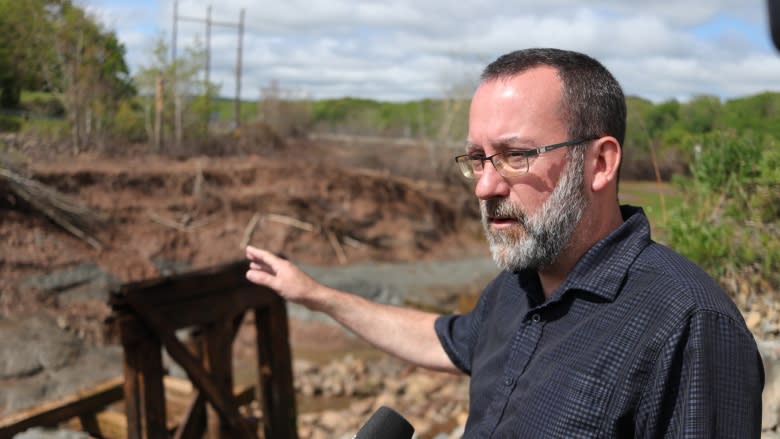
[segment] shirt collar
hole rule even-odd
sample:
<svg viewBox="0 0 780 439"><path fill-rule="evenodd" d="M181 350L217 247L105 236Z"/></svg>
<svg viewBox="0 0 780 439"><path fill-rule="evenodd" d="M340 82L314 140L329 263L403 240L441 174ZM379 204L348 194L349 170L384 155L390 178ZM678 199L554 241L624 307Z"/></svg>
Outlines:
<svg viewBox="0 0 780 439"><path fill-rule="evenodd" d="M638 207L625 205L620 207L624 221L622 225L592 246L580 259L569 274L564 282L553 295L552 301L556 301L568 291L574 289L587 291L595 295L610 301L614 301L633 262L639 255L651 242L649 222L642 209Z"/></svg>

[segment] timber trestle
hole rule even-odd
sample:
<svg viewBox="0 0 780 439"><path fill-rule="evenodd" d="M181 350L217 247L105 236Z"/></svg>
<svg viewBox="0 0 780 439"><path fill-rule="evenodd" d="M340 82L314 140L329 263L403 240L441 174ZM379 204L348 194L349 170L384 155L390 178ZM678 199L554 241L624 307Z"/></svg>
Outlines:
<svg viewBox="0 0 780 439"><path fill-rule="evenodd" d="M248 265L244 260L233 263L175 276L123 285L112 293L111 303L124 352L124 392L128 439L187 438L200 438L206 433L212 438L258 438L257 425L242 416L233 393L232 358L232 343L246 313L253 311L257 335L257 390L262 413L262 430L266 439L297 439L295 397L292 382L292 373L286 305L283 299L269 289L253 285L244 278ZM189 406L172 437L167 428L161 347L185 370L195 389ZM177 330L196 329L199 342L189 347L177 337Z"/></svg>

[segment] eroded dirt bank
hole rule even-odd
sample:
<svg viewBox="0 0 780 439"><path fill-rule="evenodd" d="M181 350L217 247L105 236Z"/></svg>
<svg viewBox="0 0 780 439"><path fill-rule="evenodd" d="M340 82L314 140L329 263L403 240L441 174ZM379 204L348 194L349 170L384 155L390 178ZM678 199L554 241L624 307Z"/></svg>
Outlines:
<svg viewBox="0 0 780 439"><path fill-rule="evenodd" d="M107 291L120 283L209 266L243 258L243 246L249 243L282 253L325 282L384 301L445 310L466 306L495 269L486 257L473 199L464 186L398 175L386 170L307 161L271 160L255 156L177 160L147 156L114 160L86 157L32 165L20 172L87 206L99 220L85 233L98 247L67 232L4 186L0 209L0 326L4 341L0 342L0 414L7 413L121 374L121 352L105 323L109 315ZM350 420L339 427L346 432L369 414L375 403L402 404L385 398L418 398L451 377L421 378L429 386L407 391L408 383L427 375L369 349L359 339L297 307L290 307L296 381L300 381L302 437L334 437L326 419L351 412ZM454 427L451 421L465 410L463 382L442 392L462 402L442 404L438 429ZM248 324L234 345L238 368L242 367L254 340ZM357 391L343 384L353 367L366 383ZM428 413L421 408L407 413L423 422ZM311 384L328 375L329 386ZM325 411L326 426L319 424ZM351 400L361 403L352 409Z"/></svg>

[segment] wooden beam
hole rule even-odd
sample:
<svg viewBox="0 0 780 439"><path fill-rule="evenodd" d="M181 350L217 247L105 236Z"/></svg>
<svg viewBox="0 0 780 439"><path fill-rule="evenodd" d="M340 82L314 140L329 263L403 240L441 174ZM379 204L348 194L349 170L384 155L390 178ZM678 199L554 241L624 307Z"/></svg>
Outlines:
<svg viewBox="0 0 780 439"><path fill-rule="evenodd" d="M167 395L171 396L171 390L177 394L174 398L183 398L188 396L192 399L187 404L180 419L178 427L173 439L201 438L205 429L205 422L201 426L201 421L205 421L205 416L205 412L198 412L205 408L205 398L201 393L194 389L189 381L178 379L173 379L169 382L166 378L166 383ZM235 398L239 406L248 404L255 399L256 390L254 386L249 385L247 386L238 386L234 387L234 392ZM177 402L176 405L186 405ZM168 387L169 383L173 386Z"/></svg>
<svg viewBox="0 0 780 439"><path fill-rule="evenodd" d="M165 394L163 384L162 346L158 339L149 337L140 347L137 351L140 376L138 381L143 409L142 414L142 439L152 439L159 438L167 432L167 425L165 405Z"/></svg>
<svg viewBox="0 0 780 439"><path fill-rule="evenodd" d="M167 326L165 316L159 314L154 307L145 302L142 298L136 295L127 295L128 304L136 310L138 316L155 332L170 355L187 373L190 380L194 383L231 427L240 435L236 437L255 438L256 434L252 433L238 411L238 407L231 393L232 388L224 389L215 384L211 378L198 361Z"/></svg>
<svg viewBox="0 0 780 439"><path fill-rule="evenodd" d="M193 296L176 302L162 301L158 300L150 304L145 295L141 295L141 299L151 307L153 307L158 314L166 316L165 322L167 327L175 330L188 327L205 325L224 320L228 320L248 309L263 306L268 306L276 294L256 286L231 290L216 290L207 295Z"/></svg>
<svg viewBox="0 0 780 439"><path fill-rule="evenodd" d="M172 429L179 423L176 439L201 435L204 404L208 402L219 414L219 437L257 438L257 426L249 424L238 411L239 403L232 395L232 342L247 309L255 310L258 333L258 363L260 367L258 394L262 401L266 438L297 439L295 404L285 301L271 290L251 284L244 278L248 263L241 261L175 276L127 284L112 292L111 303L127 358L125 362L128 424L128 436L141 439L150 438L149 422L157 424L165 420L165 409L154 409L155 414L149 414L150 407L163 404L165 395L151 382L158 380L163 387L156 359L149 363L139 351L150 349L147 338L154 338L185 371L196 388L186 410L181 397L177 397L177 415L183 410L187 412L182 421L168 425ZM177 330L186 327L204 328L207 342L199 352L188 349L176 335Z"/></svg>
<svg viewBox="0 0 780 439"><path fill-rule="evenodd" d="M205 397L199 392L197 392L187 408L174 435L174 439L191 439L202 438L203 434L206 429L206 422Z"/></svg>
<svg viewBox="0 0 780 439"><path fill-rule="evenodd" d="M64 425L73 430L82 430L88 433L90 437L106 439L127 439L127 425L126 416L122 413L110 410L104 410L94 415L94 421L90 420L89 423L96 423L95 431L99 433L93 433L85 424L82 418L73 418Z"/></svg>
<svg viewBox="0 0 780 439"><path fill-rule="evenodd" d="M208 370L210 375L220 389L233 389L232 362L233 320L224 320L204 327L204 363ZM229 423L221 420L218 412L210 406L207 411L208 427L208 437L212 439L228 439L235 436L229 427Z"/></svg>
<svg viewBox="0 0 780 439"><path fill-rule="evenodd" d="M235 262L177 275L123 284L120 288L112 293L111 305L121 305L128 294L141 294L149 305L156 305L186 301L194 298L250 288L256 291L265 291L269 294L275 294L272 290L252 284L245 278L245 274L248 269L248 263L244 259ZM250 295L262 299L263 293Z"/></svg>
<svg viewBox="0 0 780 439"><path fill-rule="evenodd" d="M104 436L100 428L96 414L94 412L82 414L78 416L79 421L82 427L81 429L89 434L90 436L98 438L103 438Z"/></svg>
<svg viewBox="0 0 780 439"><path fill-rule="evenodd" d="M260 382L261 394L260 400L262 406L265 437L272 438L297 439L295 394L293 387L293 378L286 305L285 301L281 297L277 296L270 307L259 308L255 309L256 338L258 358L258 378Z"/></svg>
<svg viewBox="0 0 780 439"><path fill-rule="evenodd" d="M123 395L123 376L118 376L59 399L42 403L0 419L0 439L12 438L16 434L35 426L53 426L72 418L84 414L96 413L111 403L121 400Z"/></svg>

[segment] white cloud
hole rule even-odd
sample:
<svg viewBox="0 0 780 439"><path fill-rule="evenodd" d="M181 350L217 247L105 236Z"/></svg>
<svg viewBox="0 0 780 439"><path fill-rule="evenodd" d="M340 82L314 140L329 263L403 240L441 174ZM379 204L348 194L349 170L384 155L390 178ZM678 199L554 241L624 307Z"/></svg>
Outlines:
<svg viewBox="0 0 780 439"><path fill-rule="evenodd" d="M511 2L495 0L375 0L356 2L352 0L290 0L283 2L262 2L243 0L224 0L212 6L212 19L236 24L242 7L246 10L242 87L244 99L256 98L261 88L273 79L314 97L356 96L400 100L434 96L467 77L475 78L485 64L501 54L520 48L546 46L580 50L597 58L615 73L627 93L657 100L713 93L726 98L769 90L780 90L780 54L767 48L766 3L725 0L594 0L585 4L571 0L522 0ZM165 0L150 6L110 6L119 0L104 0L94 11L116 30L128 49L128 59L134 67L148 62L152 40L161 34L170 39L172 0ZM222 84L222 95L233 94L237 36L236 29L216 26L212 30L212 80ZM203 39L205 24L179 22L179 47L193 44L197 33ZM180 15L204 18L211 0L179 0Z"/></svg>

